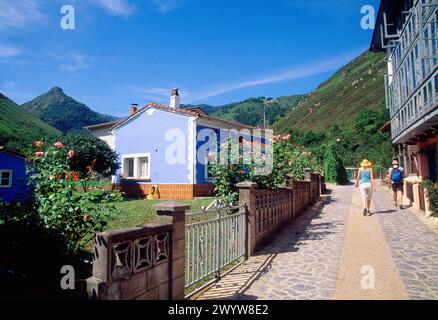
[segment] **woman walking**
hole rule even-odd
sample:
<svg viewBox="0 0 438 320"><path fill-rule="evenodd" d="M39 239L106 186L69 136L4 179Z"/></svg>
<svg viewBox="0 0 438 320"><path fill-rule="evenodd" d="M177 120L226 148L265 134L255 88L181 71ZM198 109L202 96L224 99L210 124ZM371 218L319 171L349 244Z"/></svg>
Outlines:
<svg viewBox="0 0 438 320"><path fill-rule="evenodd" d="M357 188L360 182L360 190L363 201L363 207L364 205L363 214L365 216L370 216L371 214L370 208L372 196L373 191L375 191L375 185L373 171L371 167L371 162L365 158L360 165L361 167L358 172L356 179L356 186Z"/></svg>

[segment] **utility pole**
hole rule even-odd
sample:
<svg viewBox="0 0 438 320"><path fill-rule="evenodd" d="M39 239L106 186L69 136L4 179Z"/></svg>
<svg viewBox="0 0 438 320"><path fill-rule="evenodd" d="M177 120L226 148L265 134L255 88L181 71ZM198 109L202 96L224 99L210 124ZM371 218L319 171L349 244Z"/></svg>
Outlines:
<svg viewBox="0 0 438 320"><path fill-rule="evenodd" d="M265 98L264 102L263 103L264 108L263 111L263 117L264 129L266 129L267 128L266 123L266 108L268 104L273 104L277 102L273 99L271 99Z"/></svg>

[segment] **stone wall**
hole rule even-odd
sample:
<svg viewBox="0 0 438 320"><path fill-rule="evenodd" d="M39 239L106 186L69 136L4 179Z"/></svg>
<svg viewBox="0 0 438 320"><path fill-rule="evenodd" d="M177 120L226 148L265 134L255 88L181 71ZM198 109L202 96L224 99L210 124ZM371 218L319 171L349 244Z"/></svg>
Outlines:
<svg viewBox="0 0 438 320"><path fill-rule="evenodd" d="M298 216L306 207L310 205L311 201L310 193L310 189L311 185L309 181L299 181L291 179L289 183L290 188L294 191L294 195L293 199L294 203L294 217Z"/></svg>
<svg viewBox="0 0 438 320"><path fill-rule="evenodd" d="M111 300L176 300L184 298L184 256L185 234L185 210L190 207L169 202L164 204L155 206L160 221L155 224L149 224L129 229L98 233L94 238L93 276L87 279L87 294L90 299Z"/></svg>
<svg viewBox="0 0 438 320"><path fill-rule="evenodd" d="M290 189L280 189L278 190L255 190L255 199L256 203L255 208L255 227L256 247L260 247L270 242L274 236L278 233L279 229L291 222L294 216L293 203L293 191Z"/></svg>
<svg viewBox="0 0 438 320"><path fill-rule="evenodd" d="M190 207L173 202L167 202L154 206L159 217L158 223L145 225L130 229L99 233L95 235L94 248L93 275L87 281L87 294L90 299L115 300L175 300L184 299L185 275L185 211ZM246 257L251 256L259 248L265 245L275 237L281 229L288 225L308 206L317 201L322 189L321 176L313 173L306 172L307 181L297 181L292 178L287 181L288 188L271 190L261 190L257 188L257 184L252 182L243 182L236 185L239 190L239 201L247 206L247 222Z"/></svg>
<svg viewBox="0 0 438 320"><path fill-rule="evenodd" d="M257 189L257 184L252 182L243 182L236 185L239 190L239 202L246 204L248 212L247 241L248 246L247 251L248 256L254 255L255 250L265 245L275 237L281 229L287 225L308 206L316 202L321 193L321 175L312 173L306 169L306 177L309 181L297 181L291 177L287 182L288 188L284 189L264 190Z"/></svg>

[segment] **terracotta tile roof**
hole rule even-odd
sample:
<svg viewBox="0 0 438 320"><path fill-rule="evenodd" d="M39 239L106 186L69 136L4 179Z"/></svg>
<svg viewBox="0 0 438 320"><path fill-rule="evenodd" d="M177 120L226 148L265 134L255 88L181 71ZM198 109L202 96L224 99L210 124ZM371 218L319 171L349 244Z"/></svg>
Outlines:
<svg viewBox="0 0 438 320"><path fill-rule="evenodd" d="M169 111L186 115L191 116L195 116L199 118L208 120L225 124L231 126L236 126L241 128L256 129L253 127L249 126L236 122L219 119L208 115L202 112L197 111L191 108L187 109L181 108L176 108L152 102L148 104L140 109L135 113L113 124L114 125L110 128L111 130L117 127L134 117L138 114L142 112L146 109L150 107ZM89 128L91 127L86 127Z"/></svg>

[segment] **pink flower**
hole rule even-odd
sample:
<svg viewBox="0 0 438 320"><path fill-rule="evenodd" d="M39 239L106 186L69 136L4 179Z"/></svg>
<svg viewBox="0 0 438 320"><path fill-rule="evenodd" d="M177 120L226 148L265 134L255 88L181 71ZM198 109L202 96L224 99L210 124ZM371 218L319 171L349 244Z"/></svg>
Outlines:
<svg viewBox="0 0 438 320"><path fill-rule="evenodd" d="M39 158L43 156L44 156L44 152L40 151L36 151L38 152L35 152L35 156Z"/></svg>
<svg viewBox="0 0 438 320"><path fill-rule="evenodd" d="M69 159L73 157L74 157L75 153L74 150L70 149L67 154L67 158Z"/></svg>
<svg viewBox="0 0 438 320"><path fill-rule="evenodd" d="M44 141L38 140L34 142L35 146L38 147L42 147L44 143L42 142Z"/></svg>
<svg viewBox="0 0 438 320"><path fill-rule="evenodd" d="M63 146L63 144L59 141L58 141L54 143L54 146L59 149L60 148L64 147Z"/></svg>
<svg viewBox="0 0 438 320"><path fill-rule="evenodd" d="M245 174L245 171L244 170L240 170L240 174Z"/></svg>

